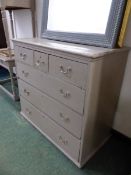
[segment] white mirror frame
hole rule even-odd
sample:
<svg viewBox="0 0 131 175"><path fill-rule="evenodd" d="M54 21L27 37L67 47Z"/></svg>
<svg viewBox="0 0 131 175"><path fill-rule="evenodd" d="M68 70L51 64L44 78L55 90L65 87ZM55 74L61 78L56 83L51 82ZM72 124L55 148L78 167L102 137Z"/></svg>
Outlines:
<svg viewBox="0 0 131 175"><path fill-rule="evenodd" d="M82 33L73 33L63 32L53 31L47 30L48 16L48 14L49 0L43 0L43 14L42 23L41 34L41 38L63 41L67 42L83 44L99 46L103 47L114 48L116 45L117 38L119 33L120 27L121 24L125 6L127 1L125 0L112 0L112 2L111 6L108 20L105 34Z"/></svg>

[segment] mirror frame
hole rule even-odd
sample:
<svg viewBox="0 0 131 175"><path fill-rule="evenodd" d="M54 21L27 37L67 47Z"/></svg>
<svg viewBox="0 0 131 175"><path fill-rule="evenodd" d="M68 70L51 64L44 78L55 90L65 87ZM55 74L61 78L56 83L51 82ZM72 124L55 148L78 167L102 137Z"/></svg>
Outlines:
<svg viewBox="0 0 131 175"><path fill-rule="evenodd" d="M47 30L48 16L48 14L49 0L43 0L43 12L42 23L41 34L41 38L43 38L61 41L69 42L74 43L91 45L104 47L113 48L116 46L116 43L118 35L120 30L120 26L122 21L124 11L127 0L112 0L112 2L108 19L106 30L105 34L101 34L85 33L86 34L76 33L60 32Z"/></svg>

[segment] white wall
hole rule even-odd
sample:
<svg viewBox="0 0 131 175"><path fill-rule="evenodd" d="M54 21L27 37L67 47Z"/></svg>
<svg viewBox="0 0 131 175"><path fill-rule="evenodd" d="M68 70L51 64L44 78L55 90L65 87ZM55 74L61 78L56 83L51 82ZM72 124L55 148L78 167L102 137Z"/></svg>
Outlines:
<svg viewBox="0 0 131 175"><path fill-rule="evenodd" d="M125 72L125 74L121 91L118 107L116 114L114 125L114 128L127 136L131 138L131 50L128 57L128 59L127 64ZM127 29L125 41L125 45L131 47L131 14L129 20L129 21Z"/></svg>
<svg viewBox="0 0 131 175"><path fill-rule="evenodd" d="M131 137L131 51L128 58L128 60L126 68L124 79L120 96L118 107L116 114L114 125L113 127L117 130L129 137ZM38 36L40 36L41 26L41 18L42 14L43 0L36 0L37 17L38 25ZM129 22L126 35L125 41L125 45L131 47L131 15L129 21Z"/></svg>

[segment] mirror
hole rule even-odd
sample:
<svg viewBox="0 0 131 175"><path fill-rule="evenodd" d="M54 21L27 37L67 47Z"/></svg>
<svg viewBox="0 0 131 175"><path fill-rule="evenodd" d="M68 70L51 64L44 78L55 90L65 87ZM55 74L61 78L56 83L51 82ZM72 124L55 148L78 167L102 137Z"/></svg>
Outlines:
<svg viewBox="0 0 131 175"><path fill-rule="evenodd" d="M109 47L111 48L115 46L118 33L122 18L122 16L126 2L126 0L44 0L43 9L42 35L42 38L46 38L51 39L64 41L85 44L94 45L98 46Z"/></svg>
<svg viewBox="0 0 131 175"><path fill-rule="evenodd" d="M47 30L63 32L83 33L93 33L104 34L106 30L107 23L112 0L101 0L101 4L98 0L72 0L50 0L49 4L48 17Z"/></svg>

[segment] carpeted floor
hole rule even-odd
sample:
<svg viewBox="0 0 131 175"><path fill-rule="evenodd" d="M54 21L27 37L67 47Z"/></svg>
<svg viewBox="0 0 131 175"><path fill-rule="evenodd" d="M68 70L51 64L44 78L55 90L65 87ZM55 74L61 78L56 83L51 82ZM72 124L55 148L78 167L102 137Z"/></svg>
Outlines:
<svg viewBox="0 0 131 175"><path fill-rule="evenodd" d="M130 141L125 141L115 135L111 137L111 138L104 147L99 150L97 154L93 157L83 169L79 169L54 146L31 125L25 119L21 117L19 113L20 107L18 102L13 102L5 93L0 90L0 175L129 175L131 172L131 145Z"/></svg>

